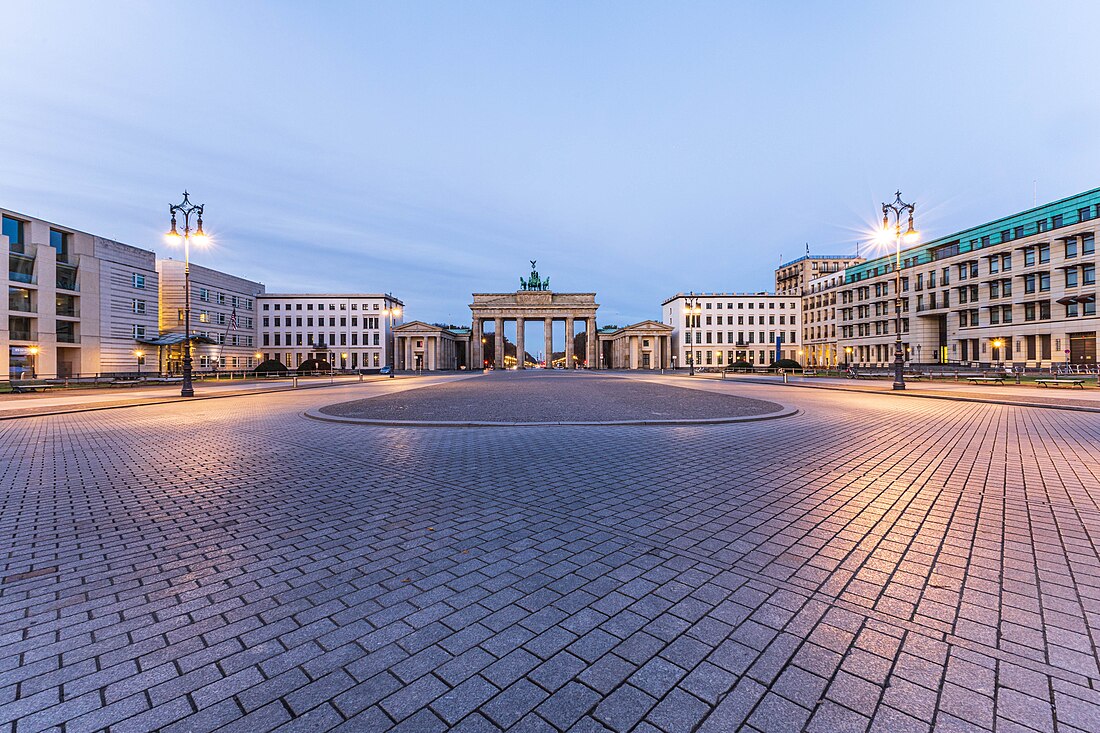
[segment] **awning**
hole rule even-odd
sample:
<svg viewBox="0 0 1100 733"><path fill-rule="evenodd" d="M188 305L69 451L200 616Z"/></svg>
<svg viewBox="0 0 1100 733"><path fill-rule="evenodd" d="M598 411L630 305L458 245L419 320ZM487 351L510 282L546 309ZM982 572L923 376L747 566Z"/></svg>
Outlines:
<svg viewBox="0 0 1100 733"><path fill-rule="evenodd" d="M134 339L140 343L157 346L169 346L184 343L187 339L184 334L175 332L161 335L155 338L140 338ZM190 340L194 343L199 343L216 344L217 342L212 338L196 335L192 335Z"/></svg>

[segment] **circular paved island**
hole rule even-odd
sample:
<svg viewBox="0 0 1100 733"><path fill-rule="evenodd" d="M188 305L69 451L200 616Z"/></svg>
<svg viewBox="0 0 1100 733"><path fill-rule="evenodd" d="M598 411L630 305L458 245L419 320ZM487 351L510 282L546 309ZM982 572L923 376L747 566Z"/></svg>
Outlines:
<svg viewBox="0 0 1100 733"><path fill-rule="evenodd" d="M500 372L328 406L307 413L310 417L347 422L394 425L481 426L608 424L675 424L739 422L788 416L797 412L777 403L727 394L603 374L533 370L522 372Z"/></svg>

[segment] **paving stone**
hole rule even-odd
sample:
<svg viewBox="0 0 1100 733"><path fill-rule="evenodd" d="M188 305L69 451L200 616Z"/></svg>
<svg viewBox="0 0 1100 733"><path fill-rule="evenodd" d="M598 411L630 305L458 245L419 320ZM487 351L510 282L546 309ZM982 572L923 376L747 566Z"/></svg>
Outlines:
<svg viewBox="0 0 1100 733"><path fill-rule="evenodd" d="M517 722L549 696L548 692L526 679L520 679L514 683L482 707L482 712L491 720L502 728L507 729Z"/></svg>
<svg viewBox="0 0 1100 733"><path fill-rule="evenodd" d="M630 730L641 721L652 707L657 704L657 699L636 687L628 684L620 687L602 700L595 709L594 717L608 727L617 732Z"/></svg>
<svg viewBox="0 0 1100 733"><path fill-rule="evenodd" d="M48 564L60 572L0 585L0 721L18 730L205 731L278 729L595 731L630 725L639 732L805 730L1090 732L1098 727L1100 604L1091 518L1100 515L1094 457L1100 450L1100 430L1089 414L986 404L907 399L695 379L689 399L716 405L740 391L800 407L799 416L779 421L696 427L400 430L303 420L302 410L387 390L370 384L0 422L0 550L13 574ZM599 397L604 379L641 396L687 380L653 375L520 375L466 379L462 391L524 385L523 409ZM630 694L651 702L642 713L617 707ZM417 399L455 394L447 386L417 390Z"/></svg>

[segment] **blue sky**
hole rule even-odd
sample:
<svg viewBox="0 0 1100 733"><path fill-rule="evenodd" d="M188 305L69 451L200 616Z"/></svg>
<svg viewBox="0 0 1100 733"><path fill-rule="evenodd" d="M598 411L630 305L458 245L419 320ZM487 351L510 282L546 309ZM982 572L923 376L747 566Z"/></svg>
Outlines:
<svg viewBox="0 0 1100 733"><path fill-rule="evenodd" d="M930 238L1031 206L1036 190L1039 203L1100 186L1095 44L1100 5L1089 2L929 2L899 6L877 2L618 2L374 3L352 2L39 2L5 2L0 52L0 205L171 255L161 240L168 208L186 187L203 204L218 244L195 261L264 282L270 291L392 291L407 301L409 318L468 323L470 292L514 289L534 258L557 290L597 291L603 324L659 317L659 302L677 291L770 289L780 256L851 252L896 188L918 205L918 225Z"/></svg>

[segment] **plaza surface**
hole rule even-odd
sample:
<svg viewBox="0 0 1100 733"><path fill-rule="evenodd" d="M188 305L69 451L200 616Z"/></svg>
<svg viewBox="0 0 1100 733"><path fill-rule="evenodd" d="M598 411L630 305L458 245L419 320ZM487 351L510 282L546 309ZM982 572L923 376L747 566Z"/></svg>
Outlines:
<svg viewBox="0 0 1100 733"><path fill-rule="evenodd" d="M608 372L573 372L546 370L494 371L475 379L469 378L426 389L374 397L323 407L317 412L322 416L382 421L530 423L625 422L743 419L783 413L782 405L767 401L676 386L671 383L633 380Z"/></svg>
<svg viewBox="0 0 1100 733"><path fill-rule="evenodd" d="M800 414L775 420L721 425L423 429L338 424L303 418L305 410L439 384L451 378L430 377L0 421L0 724L16 731L484 731L986 731L1100 731L1100 561L1100 417L1092 413L632 374L634 379L797 406ZM557 379L564 394L587 375ZM492 376L463 380L493 390Z"/></svg>

